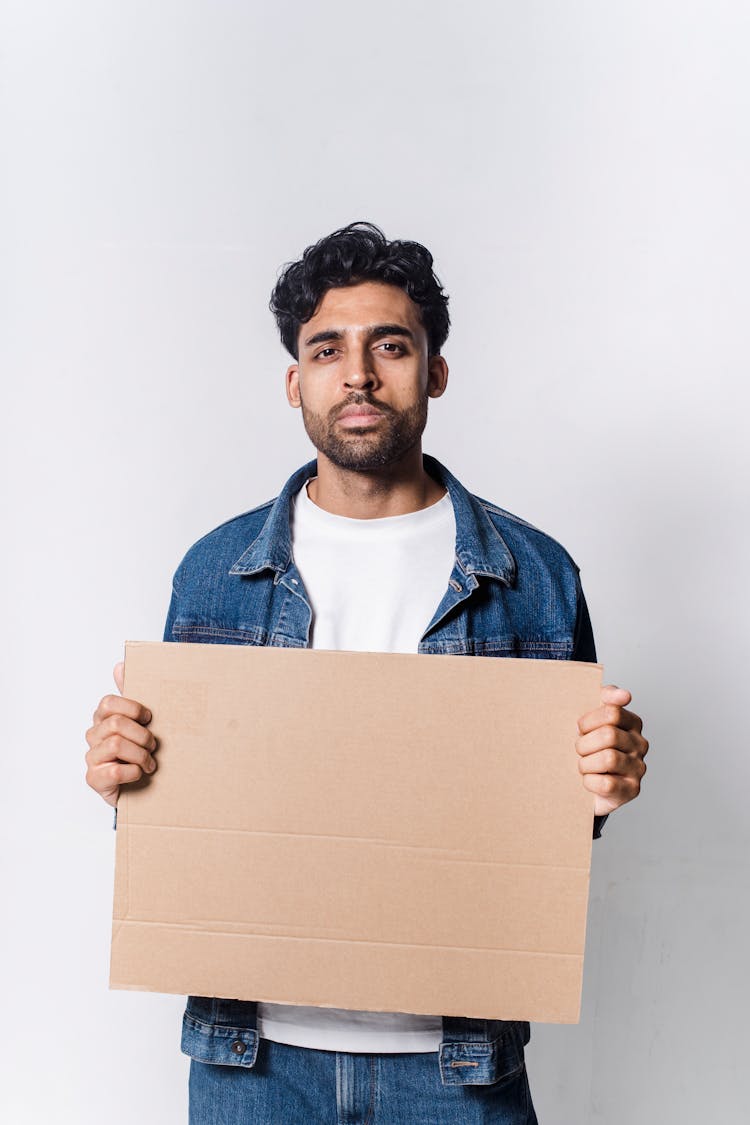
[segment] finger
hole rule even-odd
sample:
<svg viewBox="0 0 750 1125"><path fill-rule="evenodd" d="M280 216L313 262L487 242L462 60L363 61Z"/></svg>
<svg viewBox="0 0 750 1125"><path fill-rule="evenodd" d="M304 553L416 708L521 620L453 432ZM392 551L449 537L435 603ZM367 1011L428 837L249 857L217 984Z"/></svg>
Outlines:
<svg viewBox="0 0 750 1125"><path fill-rule="evenodd" d="M106 762L130 762L135 763L145 769L147 773L152 773L156 767L156 762L152 755L152 748L133 742L121 735L110 735L109 737L93 743L84 758L91 765L101 765Z"/></svg>
<svg viewBox="0 0 750 1125"><path fill-rule="evenodd" d="M95 725L112 715L117 714L123 715L143 724L149 723L152 718L151 711L139 702L116 695L107 695L102 698L94 714L93 721Z"/></svg>
<svg viewBox="0 0 750 1125"><path fill-rule="evenodd" d="M143 746L131 741L119 734L114 734L101 741L92 745L85 755L86 761L89 765L96 766L109 762L122 761L137 764L151 774L156 767L156 762L149 748Z"/></svg>
<svg viewBox="0 0 750 1125"><path fill-rule="evenodd" d="M639 754L645 741L639 733L634 731L627 731L617 727L606 725L597 728L578 738L576 742L576 750L579 755L586 755L610 748L616 750L635 755Z"/></svg>
<svg viewBox="0 0 750 1125"><path fill-rule="evenodd" d="M609 775L641 779L647 770L642 758L634 757L613 749L605 749L579 758L579 771L584 774L592 774Z"/></svg>
<svg viewBox="0 0 750 1125"><path fill-rule="evenodd" d="M624 777L608 774L588 774L583 776L582 781L584 788L598 797L606 798L609 803L609 811L637 797L640 791L640 781L633 777Z"/></svg>
<svg viewBox="0 0 750 1125"><path fill-rule="evenodd" d="M88 785L106 798L117 792L120 785L131 783L138 780L144 775L140 767L134 764L119 762L108 762L103 764L89 767L85 778Z"/></svg>
<svg viewBox="0 0 750 1125"><path fill-rule="evenodd" d="M137 766L144 772L150 774L156 770L156 761L147 749L125 739L118 735L114 735L103 742L91 748L86 755L86 763L93 768L100 767L107 764L128 764Z"/></svg>
<svg viewBox="0 0 750 1125"><path fill-rule="evenodd" d="M611 702L603 705L581 717L578 723L580 733L584 734L604 725L619 727L628 730L635 730L639 732L642 730L642 720L639 715Z"/></svg>
<svg viewBox="0 0 750 1125"><path fill-rule="evenodd" d="M121 695L122 695L124 688L124 662L119 662L114 666L113 675L117 688Z"/></svg>
<svg viewBox="0 0 750 1125"><path fill-rule="evenodd" d="M151 731L129 718L119 715L113 715L86 731L86 739L92 750L107 744L111 744L113 739L119 738L137 745L150 752L156 751L157 745L157 740ZM120 755L111 752L108 756L112 759Z"/></svg>

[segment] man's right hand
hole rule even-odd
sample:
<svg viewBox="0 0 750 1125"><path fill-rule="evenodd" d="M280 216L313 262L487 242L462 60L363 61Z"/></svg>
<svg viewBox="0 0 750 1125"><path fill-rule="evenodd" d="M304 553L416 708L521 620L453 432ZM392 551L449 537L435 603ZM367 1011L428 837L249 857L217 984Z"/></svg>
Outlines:
<svg viewBox="0 0 750 1125"><path fill-rule="evenodd" d="M140 703L117 695L105 695L93 715L93 724L85 735L89 748L86 757L87 768L86 781L110 806L117 806L120 785L137 781L145 773L150 775L156 768L156 762L152 755L157 746L157 740L147 727L152 718L151 712ZM123 691L124 663L118 663L113 670L118 691Z"/></svg>

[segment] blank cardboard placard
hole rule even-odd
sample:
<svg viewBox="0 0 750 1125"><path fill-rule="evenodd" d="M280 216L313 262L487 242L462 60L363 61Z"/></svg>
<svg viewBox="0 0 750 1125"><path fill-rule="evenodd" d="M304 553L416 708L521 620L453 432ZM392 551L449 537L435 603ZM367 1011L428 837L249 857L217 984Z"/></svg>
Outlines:
<svg viewBox="0 0 750 1125"><path fill-rule="evenodd" d="M124 693L151 708L159 765L152 777L122 789L118 809L110 987L357 1009L572 1023L579 1017L592 835L593 797L582 788L575 747L578 717L599 704L601 666L564 661L335 652L230 645L128 643Z"/></svg>

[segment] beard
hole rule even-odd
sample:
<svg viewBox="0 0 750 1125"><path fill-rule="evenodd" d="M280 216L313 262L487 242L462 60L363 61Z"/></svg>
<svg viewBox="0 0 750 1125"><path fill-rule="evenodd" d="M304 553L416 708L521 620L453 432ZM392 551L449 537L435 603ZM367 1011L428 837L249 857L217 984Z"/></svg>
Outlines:
<svg viewBox="0 0 750 1125"><path fill-rule="evenodd" d="M319 415L307 409L302 399L301 406L305 429L313 445L339 468L364 471L381 469L396 463L419 442L426 425L428 410L428 397L427 392L411 406L400 411L375 400L366 393L353 393L325 415ZM375 429L354 427L336 431L336 421L341 410L349 404L368 404L382 413L383 421Z"/></svg>

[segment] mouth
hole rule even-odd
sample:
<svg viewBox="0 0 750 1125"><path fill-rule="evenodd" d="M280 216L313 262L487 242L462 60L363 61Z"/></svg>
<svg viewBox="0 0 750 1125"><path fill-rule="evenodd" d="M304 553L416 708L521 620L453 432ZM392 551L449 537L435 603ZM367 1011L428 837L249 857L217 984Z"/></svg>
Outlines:
<svg viewBox="0 0 750 1125"><path fill-rule="evenodd" d="M341 410L337 417L337 422L348 428L374 426L383 416L382 411L366 403L350 403Z"/></svg>

